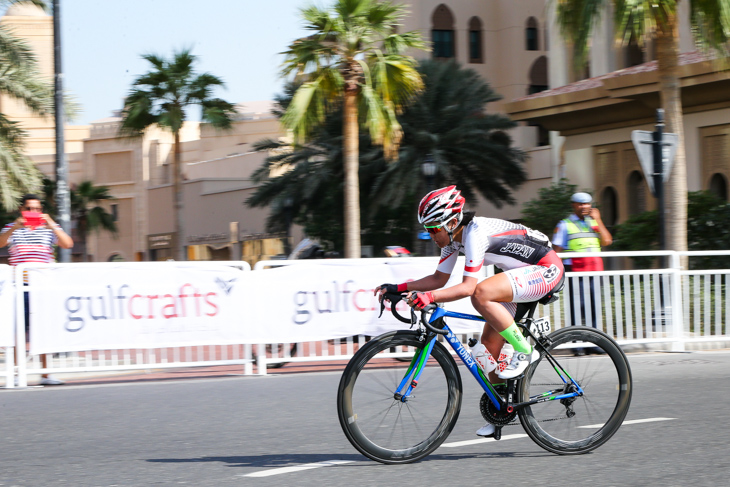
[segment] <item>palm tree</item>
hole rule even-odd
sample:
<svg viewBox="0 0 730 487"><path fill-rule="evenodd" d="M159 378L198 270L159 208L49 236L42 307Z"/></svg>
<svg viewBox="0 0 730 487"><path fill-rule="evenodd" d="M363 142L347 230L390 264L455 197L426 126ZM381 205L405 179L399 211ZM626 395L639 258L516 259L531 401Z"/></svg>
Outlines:
<svg viewBox="0 0 730 487"><path fill-rule="evenodd" d="M154 67L151 71L138 77L133 83L133 88L125 99L120 130L122 135L136 137L142 136L147 127L155 124L171 132L174 138L174 196L175 230L177 237L176 260L185 260L184 247L183 201L181 183L180 140L180 131L186 119L186 109L193 105L199 105L202 109L202 120L219 129L227 129L231 127L235 110L232 104L222 99L211 97L212 89L217 86L223 87L224 83L221 79L209 73L197 74L193 68L196 58L189 50L185 49L174 53L172 61L153 54L146 54L141 57L149 62Z"/></svg>
<svg viewBox="0 0 730 487"><path fill-rule="evenodd" d="M401 134L396 115L422 86L413 58L402 54L409 48L425 49L425 44L417 32L397 33L397 28L405 10L387 1L367 0L337 0L329 11L312 6L300 10L307 29L313 32L311 36L296 40L285 53L283 76L293 75L303 83L297 91L282 120L292 131L296 144L306 140L333 110L343 106L344 195L345 257L360 258L360 223L358 170L359 146L359 124L362 120L369 129L371 139L375 144L382 145L390 159L395 156Z"/></svg>
<svg viewBox="0 0 730 487"><path fill-rule="evenodd" d="M50 84L44 82L31 49L24 41L13 36L6 27L0 26L0 94L7 95L23 103L35 114L44 115L51 113L53 108L53 94ZM18 198L24 193L36 191L40 186L42 176L33 163L24 153L24 132L17 122L10 120L0 112L0 203L7 209L15 209ZM0 0L0 8L15 3L31 3L46 9L45 2L38 0Z"/></svg>
<svg viewBox="0 0 730 487"><path fill-rule="evenodd" d="M582 66L585 61L593 28L601 14L611 5L613 8L617 39L626 43L633 36L641 43L653 38L656 46L657 61L660 84L661 104L665 111L667 132L678 134L679 138L674 166L667 187L667 197L666 240L668 249L679 251L687 250L687 202L686 165L679 74L679 23L678 18L679 0L557 0L557 20L563 35L574 47L576 67ZM725 58L730 53L727 42L730 34L730 18L728 0L683 0L689 3L690 18L696 43L706 52L713 51Z"/></svg>
<svg viewBox="0 0 730 487"><path fill-rule="evenodd" d="M468 201L474 201L477 193L498 207L515 202L511 191L527 180L523 166L527 156L522 150L512 147L512 141L507 132L516 126L507 116L485 112L487 104L502 99L475 70L462 68L455 60L447 62L426 60L420 62L418 69L425 81L425 90L407 107L399 118L404 133L397 162L387 165L380 161L381 170L375 173L376 178L369 197L376 200L388 200L400 202L400 195L424 193L420 176L422 163L430 157L436 164L435 180L441 185L456 184ZM383 153L377 154L371 151L362 158L383 158Z"/></svg>
<svg viewBox="0 0 730 487"><path fill-rule="evenodd" d="M84 261L88 260L87 238L88 234L94 231L98 233L103 230L109 232L116 238L117 232L117 228L114 215L108 212L100 204L105 201L110 201L116 199L110 194L108 186L96 186L90 181L83 181L74 188L71 189L71 208L72 218L76 223L77 232L81 239L85 253L84 257Z"/></svg>
<svg viewBox="0 0 730 487"><path fill-rule="evenodd" d="M477 193L497 206L514 201L510 191L527 179L522 165L525 160L524 152L513 147L506 131L516 125L503 115L485 113L485 106L500 98L475 71L463 68L454 62L423 61L417 68L425 81L424 89L398 118L403 131L397 162L388 162L382 147L373 144L367 133L360 133L360 179L363 228L368 228L364 240L375 246L387 239L389 245L411 245L414 234L415 206L425 191L420 166L429 155L437 164L437 179L442 184L457 184L471 202ZM283 231L282 224L292 217L296 223L303 225L308 235L333 242L335 249L340 249L343 214L339 211L343 198L343 108L332 112L303 145L292 147L279 140L262 140L254 148L271 153L262 166L254 173L253 180L261 185L246 202L250 206L271 208L268 224L270 231ZM283 95L277 97L277 114L284 114L297 88L289 85Z"/></svg>

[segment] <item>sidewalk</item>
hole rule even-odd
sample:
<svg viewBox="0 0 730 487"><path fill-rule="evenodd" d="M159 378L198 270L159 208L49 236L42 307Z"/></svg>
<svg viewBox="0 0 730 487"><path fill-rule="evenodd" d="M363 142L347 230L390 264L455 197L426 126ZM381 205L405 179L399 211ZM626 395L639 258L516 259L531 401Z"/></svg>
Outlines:
<svg viewBox="0 0 730 487"><path fill-rule="evenodd" d="M55 377L65 381L67 385L91 385L133 382L144 382L219 378L236 376L247 377L257 377L254 365L254 375L248 376L243 375L243 365L227 365L225 366L201 367L190 367L167 369L156 369L110 372L85 372L61 374L51 374ZM279 368L268 369L267 374L272 375L344 370L348 361L324 361L320 362L289 363ZM40 381L40 375L30 374L28 378L28 386L37 386ZM43 386L47 387L65 387L63 386Z"/></svg>

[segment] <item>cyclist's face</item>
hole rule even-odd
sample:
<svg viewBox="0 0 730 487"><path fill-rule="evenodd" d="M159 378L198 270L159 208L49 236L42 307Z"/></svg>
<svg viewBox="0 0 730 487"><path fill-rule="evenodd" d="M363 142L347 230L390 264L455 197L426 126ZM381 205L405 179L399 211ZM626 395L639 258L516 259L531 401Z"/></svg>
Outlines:
<svg viewBox="0 0 730 487"><path fill-rule="evenodd" d="M450 241L447 229L453 230L455 220L453 220L442 227L435 229L429 229L429 234L434 243L440 248L442 248L449 245ZM425 226L437 225L437 223L433 223L432 224L428 224Z"/></svg>

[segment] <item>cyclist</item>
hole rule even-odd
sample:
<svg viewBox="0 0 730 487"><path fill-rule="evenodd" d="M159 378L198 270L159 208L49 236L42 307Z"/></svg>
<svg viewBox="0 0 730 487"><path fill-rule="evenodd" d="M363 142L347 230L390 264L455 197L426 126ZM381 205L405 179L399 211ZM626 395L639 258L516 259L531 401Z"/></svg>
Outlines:
<svg viewBox="0 0 730 487"><path fill-rule="evenodd" d="M474 212L463 212L465 200L454 185L429 192L419 203L418 218L442 252L435 273L417 280L400 284L384 284L375 289L381 299L385 292L408 292L408 304L419 311L432 302L450 302L469 296L473 306L486 320L480 341L488 351L488 361L494 365L506 340L516 351L508 363L489 373L490 382L496 383L498 379L511 379L523 374L528 365L539 358L539 352L529 344L515 323L516 303L536 301L549 293L561 282L564 272L562 261L552 249L549 238L542 233L516 223L494 218L475 217ZM459 252L464 253L466 259L462 283L443 289L454 268ZM479 272L484 264L493 264L504 271L478 283ZM488 423L477 431L478 436L493 436L495 429L494 425Z"/></svg>

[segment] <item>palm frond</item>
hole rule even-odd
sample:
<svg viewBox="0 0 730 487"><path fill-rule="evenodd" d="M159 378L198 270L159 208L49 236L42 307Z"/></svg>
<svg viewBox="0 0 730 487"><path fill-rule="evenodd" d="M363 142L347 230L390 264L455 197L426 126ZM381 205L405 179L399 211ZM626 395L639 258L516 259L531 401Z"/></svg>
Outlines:
<svg viewBox="0 0 730 487"><path fill-rule="evenodd" d="M335 69L321 69L314 79L301 85L295 94L284 115L282 122L293 131L295 142L300 142L306 139L323 121L327 112L328 104L332 105L332 97L338 97L341 92L343 83L342 75Z"/></svg>
<svg viewBox="0 0 730 487"><path fill-rule="evenodd" d="M572 46L574 51L574 63L576 68L582 67L585 63L589 47L588 44L591 34L603 11L607 8L608 0L557 0L557 22L564 38L567 39Z"/></svg>
<svg viewBox="0 0 730 487"><path fill-rule="evenodd" d="M727 58L730 54L730 49L729 45L730 37L730 2L723 0L695 0L690 3L690 19L695 42L699 49L706 53L715 52L719 54L718 58Z"/></svg>
<svg viewBox="0 0 730 487"><path fill-rule="evenodd" d="M173 132L178 133L186 119L186 108L192 105L201 105L203 121L210 123L217 128L230 128L235 112L235 107L221 98L212 98L212 92L215 87L223 87L224 83L221 79L209 73L196 74L194 67L197 57L191 53L190 49L183 49L174 53L172 59L168 60L156 54L145 54L141 56L152 65L152 70L137 77L132 84L132 88L125 100L120 129L120 133L125 136L140 136L148 126L156 124Z"/></svg>
<svg viewBox="0 0 730 487"><path fill-rule="evenodd" d="M0 6L8 6L14 4L23 4L25 3L34 5L40 8L44 11L49 12L49 7L47 2L43 0L0 0Z"/></svg>

